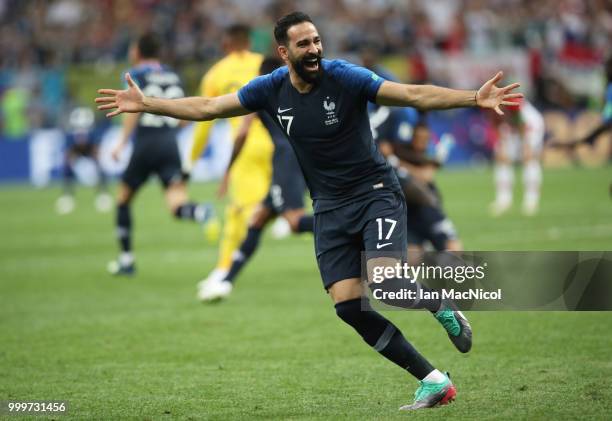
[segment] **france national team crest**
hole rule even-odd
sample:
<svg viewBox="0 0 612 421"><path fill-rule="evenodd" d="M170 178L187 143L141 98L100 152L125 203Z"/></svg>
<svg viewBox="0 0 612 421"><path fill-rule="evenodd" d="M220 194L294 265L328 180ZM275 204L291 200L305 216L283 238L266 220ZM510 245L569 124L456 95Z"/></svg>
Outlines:
<svg viewBox="0 0 612 421"><path fill-rule="evenodd" d="M336 124L340 121L339 120L335 112L336 106L335 102L331 101L329 96L327 96L325 100L323 102L323 106L326 112L326 117L325 122L324 120L326 126L330 126L331 125Z"/></svg>

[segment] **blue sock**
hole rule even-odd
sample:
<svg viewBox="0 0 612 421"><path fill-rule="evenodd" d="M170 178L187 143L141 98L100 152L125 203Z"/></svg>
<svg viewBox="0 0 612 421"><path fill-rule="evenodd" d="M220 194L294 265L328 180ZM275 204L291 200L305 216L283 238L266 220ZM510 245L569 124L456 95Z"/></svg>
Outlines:
<svg viewBox="0 0 612 421"><path fill-rule="evenodd" d="M120 245L122 252L131 252L131 233L132 225L129 205L118 205L116 219L117 235Z"/></svg>
<svg viewBox="0 0 612 421"><path fill-rule="evenodd" d="M235 252L231 267L225 280L233 283L236 277L244 265L246 264L257 248L261 235L262 230L259 228L250 227L248 230L247 235L239 250Z"/></svg>
<svg viewBox="0 0 612 421"><path fill-rule="evenodd" d="M345 322L355 329L365 342L386 358L412 374L417 379L421 380L434 370L433 366L406 340L398 328L380 314L373 310L367 301L363 303L361 298L339 302L335 306L337 315Z"/></svg>
<svg viewBox="0 0 612 421"><path fill-rule="evenodd" d="M188 220L194 220L194 221L198 220L196 216L198 212L199 205L193 202L189 202L179 206L175 210L174 214L177 219Z"/></svg>

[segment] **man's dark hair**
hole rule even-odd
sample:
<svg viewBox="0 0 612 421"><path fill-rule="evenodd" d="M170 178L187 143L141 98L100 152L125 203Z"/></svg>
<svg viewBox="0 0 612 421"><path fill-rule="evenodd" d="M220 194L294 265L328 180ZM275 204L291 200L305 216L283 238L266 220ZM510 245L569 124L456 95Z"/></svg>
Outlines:
<svg viewBox="0 0 612 421"><path fill-rule="evenodd" d="M284 64L280 58L271 56L268 56L263 59L259 72L261 76L272 72L278 68L284 65Z"/></svg>
<svg viewBox="0 0 612 421"><path fill-rule="evenodd" d="M161 43L159 37L155 34L150 32L144 34L138 39L137 46L139 53L142 58L159 58L161 49Z"/></svg>
<svg viewBox="0 0 612 421"><path fill-rule="evenodd" d="M229 37L239 42L245 43L249 41L251 30L250 26L242 23L238 23L228 26L225 30L225 34Z"/></svg>
<svg viewBox="0 0 612 421"><path fill-rule="evenodd" d="M280 45L286 45L288 40L287 32L289 28L293 26L304 22L308 22L312 23L312 19L306 14L301 12L293 12L279 19L276 23L274 30L274 35L276 42Z"/></svg>

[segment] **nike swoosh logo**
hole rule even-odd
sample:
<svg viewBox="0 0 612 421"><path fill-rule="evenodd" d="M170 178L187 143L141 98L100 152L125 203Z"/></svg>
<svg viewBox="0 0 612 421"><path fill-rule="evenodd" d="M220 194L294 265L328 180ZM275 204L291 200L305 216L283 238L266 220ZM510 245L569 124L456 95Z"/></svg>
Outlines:
<svg viewBox="0 0 612 421"><path fill-rule="evenodd" d="M293 108L281 109L279 106L277 111L280 115L281 114L292 109Z"/></svg>
<svg viewBox="0 0 612 421"><path fill-rule="evenodd" d="M380 249L384 247L392 244L392 242L388 242L390 243L385 243L381 244L377 243L376 245L377 249Z"/></svg>

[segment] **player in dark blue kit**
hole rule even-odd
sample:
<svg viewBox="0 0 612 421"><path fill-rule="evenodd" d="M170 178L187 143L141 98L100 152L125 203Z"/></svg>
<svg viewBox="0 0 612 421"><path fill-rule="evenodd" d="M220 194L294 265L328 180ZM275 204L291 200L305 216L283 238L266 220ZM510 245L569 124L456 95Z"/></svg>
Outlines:
<svg viewBox="0 0 612 421"><path fill-rule="evenodd" d="M455 397L455 388L447 376L436 369L407 341L397 327L367 304L361 279L361 253L372 256L365 264L369 268L399 264L397 255L405 252L407 244L405 231L406 217L405 203L396 176L374 144L367 115L367 101L390 106L410 106L425 110L475 106L494 109L501 114L501 106L522 95L512 92L519 84L499 88L494 85L503 78L501 72L476 91L462 91L426 85L408 85L387 81L367 69L339 60L323 60L321 38L308 15L297 12L281 18L274 29L279 54L287 66L253 80L237 93L211 98L196 97L173 100L146 97L127 74L129 90L100 89L97 101L100 110L112 110L106 116L112 117L124 112L147 112L190 120L204 120L241 115L261 110L271 116L288 136L302 169L313 200L315 216L314 230L316 255L323 283L335 304L337 315L357 331L364 341L385 357L409 372L420 381L414 403L401 409L417 409L446 403ZM447 308L437 300L422 300L412 306L444 314L443 325L457 348L465 353L471 346L471 334L468 322L460 313Z"/></svg>
<svg viewBox="0 0 612 421"><path fill-rule="evenodd" d="M94 113L90 108L82 107L76 107L70 112L66 137L64 157L63 178L63 194L56 202L56 211L60 214L67 214L72 212L75 207L74 193L75 175L74 167L81 158L90 159L93 163L96 171L98 192L95 202L96 209L100 212L106 212L110 210L112 205L112 199L108 192L106 175L100 164L99 157L99 143L106 124L96 125Z"/></svg>
<svg viewBox="0 0 612 421"><path fill-rule="evenodd" d="M233 163L239 155L246 140L250 126L256 116L260 119L270 134L274 144L274 153L272 158L273 170L272 180L269 192L251 217L246 237L238 250L234 253L230 270L223 280L210 279L198 287L198 298L203 301L211 301L227 297L231 293L235 279L242 269L250 259L258 247L263 228L277 216L284 217L293 233L313 232L313 215L305 215L304 200L306 185L299 164L285 133L278 127L273 119L266 113L260 112L245 117L237 133L231 158L220 189L221 194L226 190L229 179L230 170ZM273 57L266 57L261 65L260 74L268 74L284 64L280 59Z"/></svg>
<svg viewBox="0 0 612 421"><path fill-rule="evenodd" d="M170 211L176 218L190 220L203 223L210 217L213 208L208 205L197 204L188 200L186 181L183 176L180 156L176 140L176 133L180 122L173 118L144 113L126 115L120 140L112 152L113 159L118 159L123 148L133 137L133 151L127 167L121 178L117 195L117 209L116 228L121 251L118 259L109 263L108 268L109 272L115 275L130 275L134 273L135 268L131 237L132 231L132 221L130 205L135 194L152 173L156 174L163 185L167 205ZM159 62L160 44L156 36L152 34L144 34L130 47L130 59L134 66L129 72L147 95L163 98L179 98L184 96L179 76L173 71Z"/></svg>

